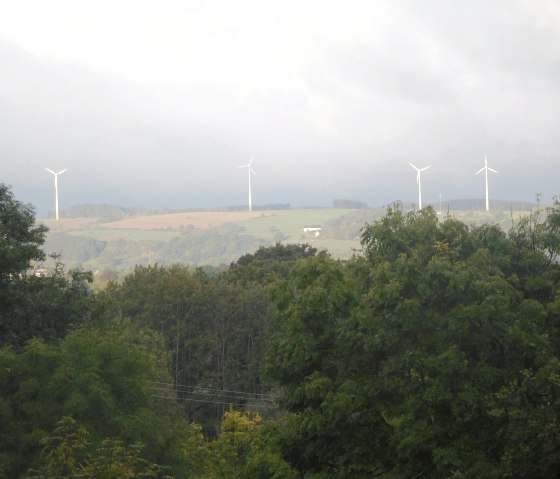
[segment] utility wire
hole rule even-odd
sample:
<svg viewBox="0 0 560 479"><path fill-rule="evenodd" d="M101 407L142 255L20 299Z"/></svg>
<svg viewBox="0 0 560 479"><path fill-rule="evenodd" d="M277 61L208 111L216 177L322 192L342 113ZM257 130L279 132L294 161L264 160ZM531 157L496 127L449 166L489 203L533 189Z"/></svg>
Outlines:
<svg viewBox="0 0 560 479"><path fill-rule="evenodd" d="M152 397L183 402L195 402L228 406L231 405L241 406L258 409L270 409L275 407L274 403L279 396L267 393L252 393L245 391L220 389L169 383L167 382L150 381L148 387L154 393Z"/></svg>
<svg viewBox="0 0 560 479"><path fill-rule="evenodd" d="M166 386L172 389L182 392L186 392L206 394L218 394L223 395L223 393L230 393L235 395L244 396L250 399L254 399L256 397L261 397L265 399L275 399L279 398L279 395L268 393L254 393L245 391L221 389L211 388L199 386L193 386L154 381L150 381L149 384L154 385L152 388L163 388Z"/></svg>
<svg viewBox="0 0 560 479"><path fill-rule="evenodd" d="M203 390L182 390L176 391L168 387L156 387L148 386L147 388L154 391L158 391L164 393L176 393L180 398L185 397L185 395L189 395L206 396L211 398L230 399L241 401L258 401L263 402L274 403L275 399L272 397L262 397L242 395L228 394L223 394L216 392L206 392Z"/></svg>
<svg viewBox="0 0 560 479"><path fill-rule="evenodd" d="M174 396L169 396L153 395L152 397L176 401L176 400L190 402L195 402L215 404L228 406L232 404L240 406L248 407L258 409L258 408L265 409L270 409L275 407L273 406L269 406L261 404L253 404L238 402L230 401L232 402L215 401L198 399L190 398L178 398Z"/></svg>
<svg viewBox="0 0 560 479"><path fill-rule="evenodd" d="M264 395L278 397L278 396L271 393L253 393L245 391L234 390L222 389L212 388L200 386L195 386L179 384L172 383L166 382L153 381L149 381L149 383L154 384L167 385L178 388L199 388L213 391L226 392L246 394Z"/></svg>

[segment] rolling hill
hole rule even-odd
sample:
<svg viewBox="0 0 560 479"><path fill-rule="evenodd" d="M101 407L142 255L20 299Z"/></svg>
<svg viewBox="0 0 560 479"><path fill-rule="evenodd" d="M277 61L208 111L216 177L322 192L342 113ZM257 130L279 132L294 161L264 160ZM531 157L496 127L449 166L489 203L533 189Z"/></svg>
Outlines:
<svg viewBox="0 0 560 479"><path fill-rule="evenodd" d="M50 229L44 249L48 253L56 253L67 266L100 271L106 269L129 272L135 265L183 263L198 266L207 265L223 267L244 254L253 252L259 247L281 242L292 243L308 243L320 250L327 250L334 258L349 259L359 247L360 230L365 223L374 221L384 216L385 208L313 208L252 211L189 211L171 212L167 210L129 209L108 205L86 205L64 211L59 222L51 218L42 220ZM489 212L481 211L481 200L456 200L444 203L441 214L450 214L469 224L496 223L506 229L522 215L526 214L533 205L510 202L492 203L493 210Z"/></svg>

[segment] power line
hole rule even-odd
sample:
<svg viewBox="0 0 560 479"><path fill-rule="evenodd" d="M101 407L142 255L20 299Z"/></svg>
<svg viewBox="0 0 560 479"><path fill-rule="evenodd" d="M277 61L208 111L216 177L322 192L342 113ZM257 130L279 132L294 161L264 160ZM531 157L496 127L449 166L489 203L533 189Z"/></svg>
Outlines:
<svg viewBox="0 0 560 479"><path fill-rule="evenodd" d="M268 393L256 393L244 391L212 388L169 383L165 382L151 381L148 384L159 385L155 387L162 389L165 386L178 391L205 394L218 394L223 395L223 393L229 393L225 395L235 394L233 395L245 396L250 399L257 397L267 400L278 399L280 396L276 394Z"/></svg>
<svg viewBox="0 0 560 479"><path fill-rule="evenodd" d="M228 406L233 404L239 406L249 407L257 409L259 408L264 409L271 409L275 406L269 406L262 404L253 404L236 402L230 401L231 402L215 401L198 399L190 398L180 398L173 396L166 396L154 395L151 397L176 401L195 402L215 404Z"/></svg>
<svg viewBox="0 0 560 479"><path fill-rule="evenodd" d="M234 390L224 389L211 388L207 387L178 384L166 382L153 381L149 381L149 383L154 384L169 385L178 388L200 388L213 391L226 392L246 394L264 395L267 396L279 397L280 396L270 393L253 393L245 391Z"/></svg>
<svg viewBox="0 0 560 479"><path fill-rule="evenodd" d="M245 391L201 387L178 384L174 384L166 382L150 381L148 386L154 393L152 397L183 402L195 402L228 406L232 405L254 408L270 409L275 407L274 403L280 396L269 393L253 393Z"/></svg>
<svg viewBox="0 0 560 479"><path fill-rule="evenodd" d="M180 390L176 391L168 387L158 387L148 386L148 390L149 389L156 391L161 391L164 393L171 393L176 392L180 397L184 397L185 395L189 395L206 396L212 398L219 398L225 400L229 398L238 401L258 401L263 402L274 403L275 399L272 397L260 397L253 395L248 395L224 394L217 392L207 392L203 390Z"/></svg>

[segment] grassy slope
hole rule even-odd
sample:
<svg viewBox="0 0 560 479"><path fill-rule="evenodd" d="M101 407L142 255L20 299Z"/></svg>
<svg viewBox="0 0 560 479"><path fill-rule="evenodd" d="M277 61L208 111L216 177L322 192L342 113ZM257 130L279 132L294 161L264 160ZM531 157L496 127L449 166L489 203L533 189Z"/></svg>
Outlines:
<svg viewBox="0 0 560 479"><path fill-rule="evenodd" d="M329 220L343 215L348 213L353 210L341 209L301 209L297 210L289 210L272 212L271 214L237 223L244 228L245 233L255 236L272 239L274 233L279 231L288 236L290 241L299 241L305 238L303 228L307 226L318 225L322 225Z"/></svg>

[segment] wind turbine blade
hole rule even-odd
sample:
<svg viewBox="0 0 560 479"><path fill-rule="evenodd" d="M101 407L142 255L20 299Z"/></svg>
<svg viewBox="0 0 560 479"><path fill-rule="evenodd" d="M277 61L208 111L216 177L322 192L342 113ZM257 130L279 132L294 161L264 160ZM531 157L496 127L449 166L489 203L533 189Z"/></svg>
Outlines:
<svg viewBox="0 0 560 479"><path fill-rule="evenodd" d="M44 169L54 175L55 175L57 174L53 171L47 168Z"/></svg>
<svg viewBox="0 0 560 479"><path fill-rule="evenodd" d="M420 183L420 171L418 171L416 179L417 183Z"/></svg>
<svg viewBox="0 0 560 479"><path fill-rule="evenodd" d="M252 154L249 162L249 165L251 165L253 161L254 157L254 153L253 156Z"/></svg>
<svg viewBox="0 0 560 479"><path fill-rule="evenodd" d="M485 170L486 167L484 167L482 168L475 173L476 176L478 174Z"/></svg>
<svg viewBox="0 0 560 479"><path fill-rule="evenodd" d="M419 171L419 170L416 166L411 163L409 163L415 170Z"/></svg>
<svg viewBox="0 0 560 479"><path fill-rule="evenodd" d="M495 173L499 173L497 171L489 167L488 166L488 170L494 172Z"/></svg>
<svg viewBox="0 0 560 479"><path fill-rule="evenodd" d="M423 171L431 167L431 165L426 167L425 167L419 170L422 171Z"/></svg>
<svg viewBox="0 0 560 479"><path fill-rule="evenodd" d="M65 169L60 171L56 174L60 174L59 175L69 170L67 169Z"/></svg>
<svg viewBox="0 0 560 479"><path fill-rule="evenodd" d="M249 165L242 165L238 166L238 168L245 168L251 166Z"/></svg>
<svg viewBox="0 0 560 479"><path fill-rule="evenodd" d="M258 176L256 172L251 168L250 167L250 170L254 175Z"/></svg>

